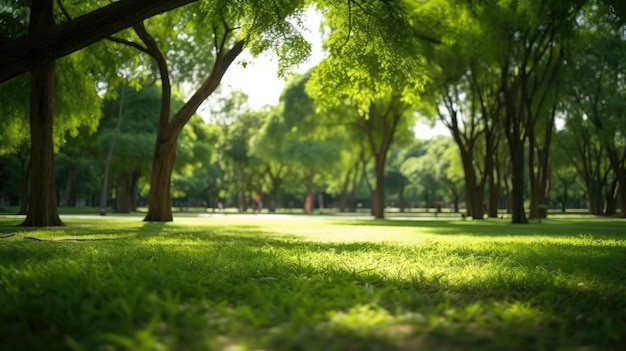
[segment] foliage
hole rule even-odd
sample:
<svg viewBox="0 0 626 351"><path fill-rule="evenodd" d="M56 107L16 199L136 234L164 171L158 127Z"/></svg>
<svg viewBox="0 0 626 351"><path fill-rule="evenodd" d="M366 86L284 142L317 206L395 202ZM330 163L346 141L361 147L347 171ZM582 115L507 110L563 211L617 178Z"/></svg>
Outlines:
<svg viewBox="0 0 626 351"><path fill-rule="evenodd" d="M146 174L149 170L154 149L154 141L156 137L157 119L160 101L160 91L157 86L151 85L138 90L128 87L124 87L124 95L123 102L119 99L107 101L104 107L105 116L98 137L99 150L101 155L106 155L113 134L117 134L114 152L113 174L125 171L133 171L138 170ZM118 112L120 103L123 103L122 110L122 121L118 122ZM115 129L118 123L120 127L119 131Z"/></svg>
<svg viewBox="0 0 626 351"><path fill-rule="evenodd" d="M325 11L326 25L332 29L325 43L329 55L315 69L306 90L315 99L320 108L340 106L348 99L350 104L357 108L360 114L367 114L372 103L388 99L393 95L400 95L403 103L411 103L418 99L419 89L423 83L421 64L416 57L417 51L416 38L409 33L410 29L406 9L400 1L380 2L367 2L360 6L349 1L341 4L336 4Z"/></svg>
<svg viewBox="0 0 626 351"><path fill-rule="evenodd" d="M204 199L209 195L209 188L216 185L220 177L217 163L219 156L216 151L221 130L215 126L211 126L205 123L199 115L195 115L190 121L184 129L179 137L178 144L178 156L176 165L173 176L173 187L174 197L178 198L191 196ZM214 189L211 193L215 193Z"/></svg>

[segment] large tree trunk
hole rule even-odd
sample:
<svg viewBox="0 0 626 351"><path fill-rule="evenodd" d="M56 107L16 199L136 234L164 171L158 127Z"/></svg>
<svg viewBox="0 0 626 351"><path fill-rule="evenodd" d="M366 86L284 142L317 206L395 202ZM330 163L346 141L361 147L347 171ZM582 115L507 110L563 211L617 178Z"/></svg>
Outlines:
<svg viewBox="0 0 626 351"><path fill-rule="evenodd" d="M62 226L63 224L58 215L54 168L53 125L53 118L52 113L54 86L54 62L48 62L35 68L31 72L30 132L31 140L31 197L27 216L22 226ZM53 4L52 0L33 1L30 18L30 32L41 32L54 25Z"/></svg>
<svg viewBox="0 0 626 351"><path fill-rule="evenodd" d="M148 213L143 221L173 221L172 211L171 188L171 176L175 163L177 155L176 141L178 132L174 137L169 129L164 131L159 131L157 138L152 168L150 188Z"/></svg>

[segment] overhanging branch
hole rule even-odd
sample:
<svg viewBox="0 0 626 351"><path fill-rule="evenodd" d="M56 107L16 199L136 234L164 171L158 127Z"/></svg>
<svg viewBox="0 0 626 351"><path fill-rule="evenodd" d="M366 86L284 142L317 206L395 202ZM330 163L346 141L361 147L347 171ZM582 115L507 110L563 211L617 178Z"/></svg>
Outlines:
<svg viewBox="0 0 626 351"><path fill-rule="evenodd" d="M39 31L11 41L0 43L0 83L26 72L43 63L58 59L79 50L147 18L191 3L198 0L121 0L70 21L59 24L44 31Z"/></svg>

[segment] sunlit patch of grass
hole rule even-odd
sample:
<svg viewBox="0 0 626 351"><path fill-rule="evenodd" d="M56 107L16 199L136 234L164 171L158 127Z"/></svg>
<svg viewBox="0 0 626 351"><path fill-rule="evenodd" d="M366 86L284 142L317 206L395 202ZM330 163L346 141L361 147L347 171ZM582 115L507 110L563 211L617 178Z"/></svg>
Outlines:
<svg viewBox="0 0 626 351"><path fill-rule="evenodd" d="M361 219L321 219L316 217L220 216L205 218L183 218L171 223L144 223L140 219L76 218L66 220L68 227L38 229L15 227L15 219L0 219L0 233L16 234L0 240L0 349L12 349L221 350L225 349L374 350L452 349L469 350L536 349L619 349L626 341L626 242L622 221L581 221L574 223L557 220L526 226L513 226L503 221L378 221ZM45 241L23 240L31 236Z"/></svg>

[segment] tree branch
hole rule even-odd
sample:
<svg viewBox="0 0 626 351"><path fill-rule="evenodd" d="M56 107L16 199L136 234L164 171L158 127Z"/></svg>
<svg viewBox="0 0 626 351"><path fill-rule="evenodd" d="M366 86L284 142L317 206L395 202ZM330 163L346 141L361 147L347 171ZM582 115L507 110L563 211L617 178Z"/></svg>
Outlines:
<svg viewBox="0 0 626 351"><path fill-rule="evenodd" d="M198 0L121 0L67 22L56 25L43 31L37 31L28 35L6 42L0 43L0 83L26 72L41 64L55 60L79 50L147 18L191 3Z"/></svg>

